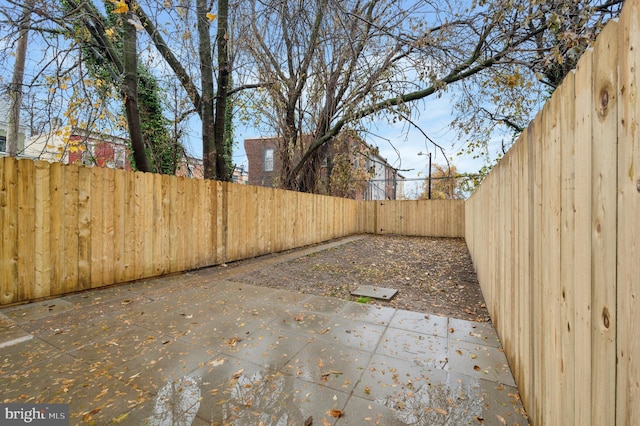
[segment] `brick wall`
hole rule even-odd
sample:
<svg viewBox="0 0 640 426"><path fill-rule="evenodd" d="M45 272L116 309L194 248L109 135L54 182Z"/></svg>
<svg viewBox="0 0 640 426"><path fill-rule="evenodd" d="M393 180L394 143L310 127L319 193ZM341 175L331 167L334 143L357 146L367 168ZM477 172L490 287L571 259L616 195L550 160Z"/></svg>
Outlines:
<svg viewBox="0 0 640 426"><path fill-rule="evenodd" d="M245 139L244 144L245 150L248 160L249 165L248 176L250 185L270 187L274 187L274 181L279 175L278 171L281 169L281 162L278 153L278 138L256 138L254 139ZM264 169L264 150L271 147L274 151L273 164L273 171L267 173Z"/></svg>

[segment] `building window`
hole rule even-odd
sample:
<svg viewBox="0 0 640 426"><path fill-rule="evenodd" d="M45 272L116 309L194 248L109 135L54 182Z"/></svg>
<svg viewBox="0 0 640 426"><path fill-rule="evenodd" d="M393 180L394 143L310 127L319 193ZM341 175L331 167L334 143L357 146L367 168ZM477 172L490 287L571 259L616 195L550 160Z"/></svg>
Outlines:
<svg viewBox="0 0 640 426"><path fill-rule="evenodd" d="M0 136L0 152L5 152L6 150L6 136Z"/></svg>
<svg viewBox="0 0 640 426"><path fill-rule="evenodd" d="M264 170L265 172L269 172L273 171L274 167L274 149L272 148L266 148L264 151Z"/></svg>

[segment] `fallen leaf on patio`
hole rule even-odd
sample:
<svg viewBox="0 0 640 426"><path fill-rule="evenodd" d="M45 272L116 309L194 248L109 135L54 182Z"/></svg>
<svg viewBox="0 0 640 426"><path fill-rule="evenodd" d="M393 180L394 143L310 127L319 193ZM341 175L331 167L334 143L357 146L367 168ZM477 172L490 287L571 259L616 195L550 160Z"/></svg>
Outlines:
<svg viewBox="0 0 640 426"><path fill-rule="evenodd" d="M243 368L239 370L232 375L233 380L234 379L238 379L242 374L244 370Z"/></svg>
<svg viewBox="0 0 640 426"><path fill-rule="evenodd" d="M471 359L476 359L477 357L477 355L471 353L470 356Z"/></svg>
<svg viewBox="0 0 640 426"><path fill-rule="evenodd" d="M132 300L126 299L125 301L124 299L121 303L122 305L126 305L132 303Z"/></svg>
<svg viewBox="0 0 640 426"><path fill-rule="evenodd" d="M478 422L480 423L484 423L484 418L477 416L472 417Z"/></svg>
<svg viewBox="0 0 640 426"><path fill-rule="evenodd" d="M223 359L218 359L216 360L210 361L210 366L219 366L224 364L225 360Z"/></svg>
<svg viewBox="0 0 640 426"><path fill-rule="evenodd" d="M508 396L511 397L517 401L521 400L520 399L519 395L518 394L510 393L509 392Z"/></svg>
<svg viewBox="0 0 640 426"><path fill-rule="evenodd" d="M455 329L454 331L454 328L449 328L449 332L452 333L454 333Z"/></svg>
<svg viewBox="0 0 640 426"><path fill-rule="evenodd" d="M324 363L322 359L320 358L318 358L318 367L320 368L324 367Z"/></svg>
<svg viewBox="0 0 640 426"><path fill-rule="evenodd" d="M496 416L501 423L505 425L507 424L506 420L501 416L500 415L496 415Z"/></svg>
<svg viewBox="0 0 640 426"><path fill-rule="evenodd" d="M336 409L334 409L330 411L330 416L338 418L344 415L344 411Z"/></svg>
<svg viewBox="0 0 640 426"><path fill-rule="evenodd" d="M231 337L227 342L228 345L232 346L236 346L239 341L240 343L243 339L239 337Z"/></svg>
<svg viewBox="0 0 640 426"><path fill-rule="evenodd" d="M480 371L481 369L478 365L474 365L474 367L473 367L475 371Z"/></svg>
<svg viewBox="0 0 640 426"><path fill-rule="evenodd" d="M313 422L313 420L312 416L310 416L305 420L304 425L305 426L312 426Z"/></svg>
<svg viewBox="0 0 640 426"><path fill-rule="evenodd" d="M365 394L370 394L371 392L370 388L367 386L365 386L364 390Z"/></svg>
<svg viewBox="0 0 640 426"><path fill-rule="evenodd" d="M219 391L218 389L211 389L209 393L213 396L217 396Z"/></svg>
<svg viewBox="0 0 640 426"><path fill-rule="evenodd" d="M460 350L456 350L456 352L458 355L462 355L462 352Z"/></svg>
<svg viewBox="0 0 640 426"><path fill-rule="evenodd" d="M128 415L128 413L125 413L117 417L112 419L112 423L120 423L126 419Z"/></svg>
<svg viewBox="0 0 640 426"><path fill-rule="evenodd" d="M84 414L83 417L83 421L90 424L94 423L93 418L93 414L99 413L98 412L102 409L98 408Z"/></svg>
<svg viewBox="0 0 640 426"><path fill-rule="evenodd" d="M296 314L296 315L294 319L296 319L294 320L301 322L299 321L304 321L304 315L300 313Z"/></svg>
<svg viewBox="0 0 640 426"><path fill-rule="evenodd" d="M435 408L435 411L443 415L446 415L447 413L447 411L441 408Z"/></svg>

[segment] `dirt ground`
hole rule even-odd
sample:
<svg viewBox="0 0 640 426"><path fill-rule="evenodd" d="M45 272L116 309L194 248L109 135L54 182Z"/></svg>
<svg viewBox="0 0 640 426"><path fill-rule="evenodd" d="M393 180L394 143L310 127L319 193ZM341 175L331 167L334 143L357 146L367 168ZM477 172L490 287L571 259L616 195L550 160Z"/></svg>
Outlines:
<svg viewBox="0 0 640 426"><path fill-rule="evenodd" d="M466 245L463 239L365 235L360 239L289 261L268 266L232 278L248 284L265 286L310 294L335 297L347 300L357 300L350 293L360 285L398 289L398 293L390 301L374 299L357 301L473 321L489 322L489 316Z"/></svg>

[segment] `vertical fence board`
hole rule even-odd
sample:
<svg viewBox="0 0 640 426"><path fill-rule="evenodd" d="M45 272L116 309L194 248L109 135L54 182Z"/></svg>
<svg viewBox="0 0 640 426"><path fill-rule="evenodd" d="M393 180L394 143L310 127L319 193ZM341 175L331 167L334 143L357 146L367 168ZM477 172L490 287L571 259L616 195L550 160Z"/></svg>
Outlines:
<svg viewBox="0 0 640 426"><path fill-rule="evenodd" d="M515 332L518 340L517 351L513 354L508 354L508 358L513 369L516 382L521 389L529 389L531 382L527 373L531 368L531 326L529 318L530 301L529 272L529 237L528 233L529 225L528 207L530 183L528 179L528 169L527 144L520 143L515 147L517 156L512 178L516 183L513 187L514 193L516 228L515 234L516 246L515 256L518 262L515 271L514 285L518 286L519 291L516 306L518 316L517 320L518 326ZM525 143L528 138L526 128L522 139ZM530 392L521 392L521 398L525 398ZM515 360L515 354L520 354L519 360Z"/></svg>
<svg viewBox="0 0 640 426"><path fill-rule="evenodd" d="M64 168L62 185L63 197L62 213L63 217L64 249L64 257L62 261L63 267L63 284L62 293L73 292L78 286L78 265L79 261L78 250L79 245L78 224L78 220L79 208L78 204L79 194L79 173L78 166L73 165Z"/></svg>
<svg viewBox="0 0 640 426"><path fill-rule="evenodd" d="M35 166L34 162L26 160L17 161L17 206L18 210L17 235L17 256L18 290L17 295L19 300L32 300L35 296L35 271L33 267L35 260L35 235L33 231L35 224Z"/></svg>
<svg viewBox="0 0 640 426"><path fill-rule="evenodd" d="M113 199L111 204L107 203L108 199L105 197L105 220L112 221L113 225L113 236L111 241L107 240L104 247L105 253L105 260L109 260L110 255L112 257L111 262L106 263L103 273L105 284L111 284L117 282L123 282L127 280L126 269L128 264L126 248L130 241L130 236L127 232L126 226L127 218L126 213L128 204L127 181L126 176L132 173L127 173L123 170L115 170L113 173ZM112 248L112 255L108 250ZM108 233L109 227L106 227Z"/></svg>
<svg viewBox="0 0 640 426"><path fill-rule="evenodd" d="M592 77L592 52L587 50L577 65L574 85L575 99L575 197L575 256L574 263L575 267L574 336L577 343L574 349L575 363L575 389L580 390L580 397L575 400L575 424L588 425L592 424L591 419L591 336L591 223L591 196L592 178L591 171L592 155L591 142L592 138L591 117L592 95L591 91Z"/></svg>
<svg viewBox="0 0 640 426"><path fill-rule="evenodd" d="M124 217L124 234L120 237L124 240L123 267L122 276L124 281L130 281L136 279L136 254L138 247L141 243L138 242L137 237L141 234L139 225L136 222L137 217L135 213L141 211L137 205L139 201L136 196L135 183L139 171L134 173L128 173L124 174L124 190L125 194Z"/></svg>
<svg viewBox="0 0 640 426"><path fill-rule="evenodd" d="M209 201L207 198L207 180L194 179L195 190L196 192L197 204L192 207L195 211L197 215L197 232L192 243L195 254L195 267L200 267L208 265L207 247L209 243L209 233L210 227L209 218L210 208Z"/></svg>
<svg viewBox="0 0 640 426"><path fill-rule="evenodd" d="M169 216L168 225L167 255L169 260L169 272L175 272L179 271L178 264L178 224L181 219L178 209L178 178L175 176L169 176L166 189L168 194L169 201L166 207L167 207Z"/></svg>
<svg viewBox="0 0 640 426"><path fill-rule="evenodd" d="M639 219L640 209L640 108L638 104L640 97L640 35L640 1L627 1L624 7L624 12L619 23L618 44L619 48L618 115L618 197L619 207L618 211L617 312L617 358L616 423L630 425L637 422L640 417L640 340L637 335L640 328L640 227Z"/></svg>
<svg viewBox="0 0 640 426"><path fill-rule="evenodd" d="M227 259L225 250L226 246L226 237L227 233L226 228L228 223L227 218L228 212L226 196L223 192L222 182L215 181L216 210L216 247L217 255L216 255L218 262L225 263Z"/></svg>
<svg viewBox="0 0 640 426"><path fill-rule="evenodd" d="M148 221L148 215L145 204L145 173L141 172L135 172L133 181L132 194L134 202L134 206L131 219L132 227L132 236L134 241L133 250L133 260L132 265L133 273L131 279L139 279L144 277L145 265L145 249L147 245L146 228Z"/></svg>
<svg viewBox="0 0 640 426"><path fill-rule="evenodd" d="M187 179L183 177L179 177L177 180L177 200L175 212L176 217L177 231L176 238L177 252L176 259L177 271L181 271L186 269L188 254L188 249L190 233L191 228L192 230L193 213L188 204L187 199L187 192L186 188L187 184Z"/></svg>
<svg viewBox="0 0 640 426"><path fill-rule="evenodd" d="M35 195L36 199L34 208L35 216L35 227L34 231L35 239L35 257L34 261L35 277L35 282L34 297L38 298L50 295L51 273L51 262L50 258L51 250L51 237L50 233L51 227L50 182L50 164L42 161L35 162L35 182L36 186Z"/></svg>
<svg viewBox="0 0 640 426"><path fill-rule="evenodd" d="M560 329L561 268L560 264L561 242L561 164L560 118L561 90L556 90L550 102L551 108L547 114L546 139L547 144L543 149L547 160L543 167L543 173L545 181L544 195L548 208L545 215L546 223L543 243L544 247L544 269L547 275L543 275L547 298L545 306L547 315L544 319L548 331L547 338L547 364L546 383L558 382L561 377L561 367ZM549 393L549 408L548 421L555 420L562 409L560 386L548 387Z"/></svg>
<svg viewBox="0 0 640 426"><path fill-rule="evenodd" d="M217 208L217 182L210 180L206 180L206 199L208 227L206 250L207 256L207 264L211 265L219 263L219 260L217 256Z"/></svg>
<svg viewBox="0 0 640 426"><path fill-rule="evenodd" d="M616 276L616 188L617 152L616 140L617 132L617 112L616 108L617 68L610 65L617 63L617 22L612 22L603 29L594 47L594 62L593 97L595 113L592 117L593 144L592 169L593 180L592 197L593 222L592 259L599 259L592 262L592 357L592 411L594 424L615 424L615 375L610 373L615 370L616 340L616 294L615 290Z"/></svg>
<svg viewBox="0 0 640 426"><path fill-rule="evenodd" d="M165 249L167 234L167 212L165 208L165 188L166 175L153 174L151 184L152 188L152 202L154 220L152 233L154 233L153 240L153 257L150 268L150 276L161 275L166 272L165 265L166 252Z"/></svg>
<svg viewBox="0 0 640 426"><path fill-rule="evenodd" d="M77 228L78 238L78 282L77 289L84 289L91 288L91 265L92 261L91 252L91 229L92 199L91 195L92 185L92 169L87 167L78 167L78 198L77 202L78 208Z"/></svg>
<svg viewBox="0 0 640 426"><path fill-rule="evenodd" d="M17 161L13 158L3 158L3 172L0 178L0 221L3 230L2 249L0 256L1 261L0 266L1 281L0 286L2 303L12 303L18 301L18 230L17 181L18 177L17 166Z"/></svg>
<svg viewBox="0 0 640 426"><path fill-rule="evenodd" d="M560 346L560 404L562 416L562 423L569 424L573 421L575 414L575 353L574 324L575 310L574 306L575 294L574 286L575 280L575 172L575 147L574 74L570 72L559 89L559 102L558 121L560 125L560 136L557 142L561 149L561 164L560 168L561 184L561 205L560 254L559 260L561 269L560 282L560 317L558 323L558 327Z"/></svg>
<svg viewBox="0 0 640 426"><path fill-rule="evenodd" d="M89 193L91 198L90 215L90 282L90 287L98 287L104 285L105 281L104 276L104 268L106 265L106 258L113 255L113 248L108 249L105 247L106 242L110 240L109 231L113 233L113 220L104 218L105 200L108 206L112 206L113 202L109 200L113 195L113 179L106 179L109 175L99 168L94 167L90 169L91 175Z"/></svg>
<svg viewBox="0 0 640 426"><path fill-rule="evenodd" d="M2 169L0 175L0 225L3 231L3 238L0 244L0 301L4 304L12 303L18 300L17 243L17 215L16 194L17 166L14 158L0 158Z"/></svg>

